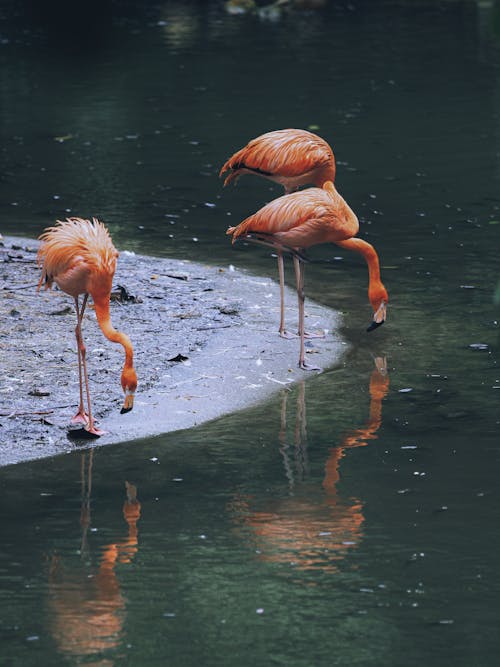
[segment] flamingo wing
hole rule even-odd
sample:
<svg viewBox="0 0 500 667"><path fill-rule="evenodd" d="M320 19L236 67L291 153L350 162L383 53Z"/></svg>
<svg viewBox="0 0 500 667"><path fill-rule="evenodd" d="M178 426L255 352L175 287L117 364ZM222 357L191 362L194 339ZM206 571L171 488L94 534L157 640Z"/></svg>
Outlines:
<svg viewBox="0 0 500 667"><path fill-rule="evenodd" d="M304 175L332 164L334 160L333 152L327 142L316 135L304 130L289 129L270 132L253 139L243 148L234 154L224 165L221 170L220 175L228 170L237 171L245 169L267 177L278 176L289 178Z"/></svg>
<svg viewBox="0 0 500 667"><path fill-rule="evenodd" d="M54 280L59 283L62 289L75 296L75 289L80 293L89 291L84 284L91 275L98 276L107 275L113 277L116 267L118 253L112 242L106 227L95 218L91 221L80 218L69 218L63 221L57 221L55 225L46 229L40 237L41 243L37 256L38 262L42 267L42 274L39 286L45 281L48 288Z"/></svg>

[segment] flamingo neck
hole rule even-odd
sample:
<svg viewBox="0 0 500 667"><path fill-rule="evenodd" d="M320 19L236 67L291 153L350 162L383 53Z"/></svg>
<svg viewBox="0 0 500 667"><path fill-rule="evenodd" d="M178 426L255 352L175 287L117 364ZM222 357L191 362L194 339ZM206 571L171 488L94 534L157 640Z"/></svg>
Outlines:
<svg viewBox="0 0 500 667"><path fill-rule="evenodd" d="M95 310L98 323L105 337L111 341L122 345L125 352L125 358L124 369L133 369L133 349L132 344L129 338L126 334L115 329L112 325L110 317L110 312L109 297L101 298L95 295L92 295L94 302Z"/></svg>
<svg viewBox="0 0 500 667"><path fill-rule="evenodd" d="M378 255L373 246L361 239L356 238L353 238L342 241L338 241L337 245L361 254L365 259L367 263L369 272L369 278L370 282L376 281L380 282L380 268Z"/></svg>
<svg viewBox="0 0 500 667"><path fill-rule="evenodd" d="M331 164L327 165L318 171L314 183L318 187L323 187L324 183L328 181L335 182L336 170L335 162Z"/></svg>
<svg viewBox="0 0 500 667"><path fill-rule="evenodd" d="M377 299L381 294L383 299L388 302L387 292L380 278L380 268L379 259L376 250L372 245L361 239L355 238L351 238L343 241L334 242L339 246L358 253L364 257L368 267L369 277L369 287L368 289L370 301Z"/></svg>

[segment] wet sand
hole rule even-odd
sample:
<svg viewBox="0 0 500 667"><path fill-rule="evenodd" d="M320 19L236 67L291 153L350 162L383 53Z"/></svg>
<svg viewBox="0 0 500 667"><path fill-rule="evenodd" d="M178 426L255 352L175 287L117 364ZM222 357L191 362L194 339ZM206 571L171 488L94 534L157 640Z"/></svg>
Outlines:
<svg viewBox="0 0 500 667"><path fill-rule="evenodd" d="M279 285L271 280L225 266L212 266L185 261L142 256L121 252L112 293L111 316L114 327L128 333L135 347L135 366L140 379L133 412L120 415L123 396L119 380L124 358L122 348L105 339L98 327L92 307L86 309L83 332L86 345L93 411L100 428L108 432L97 440L74 439L75 432L69 430L69 423L78 406L78 366L74 331L76 320L72 298L57 290L36 292L40 272L36 264L37 241L6 236L0 243L0 358L0 466L70 452L85 446L104 446L192 427L262 401L288 384L312 374L297 367L299 341L281 339L277 332L279 321ZM336 312L306 299L306 328L310 331L325 330L325 337L307 340L307 357L310 362L325 369L338 363L347 346L337 333L341 318ZM297 330L297 308L295 291L286 289L287 327Z"/></svg>

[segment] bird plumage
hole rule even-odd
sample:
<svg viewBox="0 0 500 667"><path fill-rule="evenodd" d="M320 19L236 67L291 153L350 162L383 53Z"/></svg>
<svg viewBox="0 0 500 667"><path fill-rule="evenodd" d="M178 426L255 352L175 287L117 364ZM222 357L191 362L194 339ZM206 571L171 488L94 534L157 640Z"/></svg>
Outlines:
<svg viewBox="0 0 500 667"><path fill-rule="evenodd" d="M316 134L305 130L291 128L268 132L253 139L244 147L232 155L225 163L220 171L220 176L229 171L224 183L226 185L235 180L241 175L248 173L259 175L281 184L287 194L304 185L311 184L322 186L325 181L335 179L335 160L333 152L328 143Z"/></svg>
<svg viewBox="0 0 500 667"><path fill-rule="evenodd" d="M133 364L133 349L131 341L127 335L113 328L110 318L110 295L119 252L114 247L107 228L95 218L91 220L73 217L62 221L56 221L55 225L46 229L40 237L41 243L37 257L41 270L39 289L45 281L45 289L50 288L54 282L65 292L74 298L77 315L77 326L75 332L78 350L80 389L80 403L78 412L72 420L76 423L84 423L87 431L94 435L99 435L103 432L95 427L91 411L86 364L86 352L81 332L81 327L88 296L92 297L98 322L103 334L110 340L121 344L125 352L125 361L121 376L121 383L126 398L121 412L129 412L133 407L134 394L137 386L137 377ZM85 383L87 398L88 414L84 411L83 400L83 383ZM83 295L83 305L79 306L79 295Z"/></svg>
<svg viewBox="0 0 500 667"><path fill-rule="evenodd" d="M255 174L282 185L287 195L306 185L315 185L321 188L326 181L334 182L336 170L335 159L332 149L326 141L314 133L305 130L291 128L268 132L253 139L226 161L220 172L220 176L230 171L224 182L224 186L245 174ZM284 265L282 251L277 247L277 256L280 290L280 321L279 332L281 336L288 337L285 326L284 283Z"/></svg>
<svg viewBox="0 0 500 667"><path fill-rule="evenodd" d="M361 239L354 238L358 231L359 225L356 215L337 191L332 182L328 181L320 188L311 188L283 196L269 203L238 225L227 230L227 234L232 236L233 242L239 238L252 237L276 248L280 252L293 250L299 306L299 333L301 340L301 349L299 357L299 367L307 368L304 357L304 266L298 251L320 243L330 242L363 255L368 266L369 274L368 296L374 312L373 320L368 332L379 326L385 321L388 294L380 278L380 269L378 256L372 245Z"/></svg>
<svg viewBox="0 0 500 667"><path fill-rule="evenodd" d="M343 240L356 235L359 229L359 223L355 214L338 192L332 182L327 181L322 188L312 188L282 196L269 203L235 227L230 227L227 231L235 240L250 233L272 235L274 240L289 248L305 248L321 243Z"/></svg>

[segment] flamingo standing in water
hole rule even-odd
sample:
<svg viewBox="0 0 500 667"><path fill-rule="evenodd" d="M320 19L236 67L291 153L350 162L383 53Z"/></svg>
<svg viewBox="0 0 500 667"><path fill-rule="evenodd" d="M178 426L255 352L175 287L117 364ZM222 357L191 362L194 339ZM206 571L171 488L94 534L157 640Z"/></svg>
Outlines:
<svg viewBox="0 0 500 667"><path fill-rule="evenodd" d="M77 317L77 325L75 331L77 344L79 368L80 402L78 411L70 422L74 424L83 424L86 431L96 437L106 433L96 427L92 414L86 362L86 349L83 341L81 329L85 309L89 295L92 296L99 325L106 338L123 346L125 353L125 361L121 376L121 382L125 397L121 413L132 411L137 381L137 377L133 364L133 348L129 337L113 328L110 319L110 295L119 252L113 244L107 228L94 217L91 221L75 217L61 221L57 221L55 226L47 228L40 237L41 243L37 257L42 273L38 287L39 290L44 280L46 289L51 287L54 281L65 292L74 298ZM84 411L83 382L85 386L88 414ZM83 295L82 306L79 305L79 295Z"/></svg>
<svg viewBox="0 0 500 667"><path fill-rule="evenodd" d="M259 175L284 186L285 194L289 194L308 184L320 187L327 181L334 182L336 170L335 159L332 149L327 142L317 135L308 131L299 129L284 129L266 133L255 138L226 161L221 170L219 176L228 171L230 172L225 179L224 186L246 174ZM279 334L283 337L289 337L285 329L284 316L284 268L282 250L276 247L280 287L280 321Z"/></svg>
<svg viewBox="0 0 500 667"><path fill-rule="evenodd" d="M388 301L388 294L380 278L380 269L378 255L372 245L360 239L352 238L358 233L359 225L357 217L335 188L331 181L327 181L322 188L311 188L283 196L271 202L236 226L228 229L226 233L232 235L233 242L239 238L249 237L274 247L282 252L287 250L293 253L298 298L300 347L299 368L318 370L305 362L304 337L304 266L300 250L320 243L331 242L339 246L362 254L368 264L369 276L368 296L374 312L373 321L366 331L371 331L383 324L386 318L386 308Z"/></svg>

